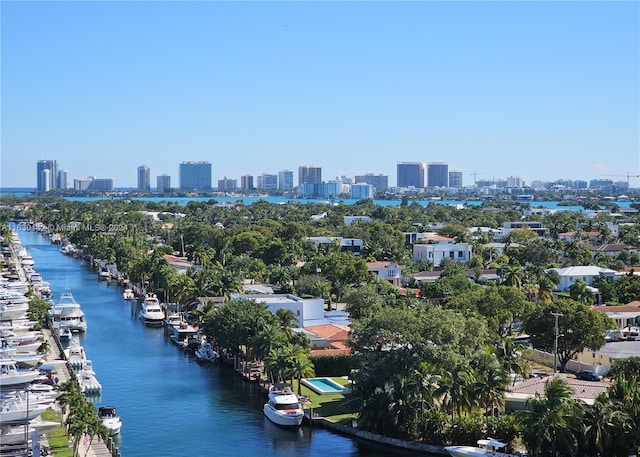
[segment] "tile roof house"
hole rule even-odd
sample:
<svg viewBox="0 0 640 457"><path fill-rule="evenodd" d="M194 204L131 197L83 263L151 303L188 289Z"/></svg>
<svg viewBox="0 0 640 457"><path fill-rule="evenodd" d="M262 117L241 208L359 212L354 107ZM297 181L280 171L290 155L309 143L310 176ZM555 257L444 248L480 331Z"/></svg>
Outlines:
<svg viewBox="0 0 640 457"><path fill-rule="evenodd" d="M347 355L351 354L351 350L346 344L349 338L350 326L331 324L324 324L322 325L316 325L307 327L306 330L318 336L328 342L328 345L323 348L315 349L314 351L313 346L311 356L325 356L343 354Z"/></svg>
<svg viewBox="0 0 640 457"><path fill-rule="evenodd" d="M611 244L606 244L595 246L588 246L587 249L592 253L593 259L599 254L604 254L611 257L617 257L621 252L626 252L630 254L634 254L638 252L638 248L636 247L620 243L615 243Z"/></svg>
<svg viewBox="0 0 640 457"><path fill-rule="evenodd" d="M511 412L524 409L527 400L534 397L536 393L542 395L544 394L544 389L547 382L553 379L553 376L535 377L515 385L506 393L506 403L505 407L507 412ZM581 400L587 404L592 405L599 394L605 392L610 385L605 382L595 382L579 380L566 374L555 374L559 377L569 386L573 394L573 398Z"/></svg>

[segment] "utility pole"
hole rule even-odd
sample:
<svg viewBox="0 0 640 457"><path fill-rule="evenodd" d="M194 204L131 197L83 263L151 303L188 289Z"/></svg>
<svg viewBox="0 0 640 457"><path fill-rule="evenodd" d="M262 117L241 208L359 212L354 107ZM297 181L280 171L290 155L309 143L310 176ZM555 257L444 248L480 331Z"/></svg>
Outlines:
<svg viewBox="0 0 640 457"><path fill-rule="evenodd" d="M556 313L552 312L551 315L555 316L554 338L554 356L553 369L554 375L557 371L557 362L558 342L559 333L558 322L558 318L561 316L565 316L564 314L560 313Z"/></svg>

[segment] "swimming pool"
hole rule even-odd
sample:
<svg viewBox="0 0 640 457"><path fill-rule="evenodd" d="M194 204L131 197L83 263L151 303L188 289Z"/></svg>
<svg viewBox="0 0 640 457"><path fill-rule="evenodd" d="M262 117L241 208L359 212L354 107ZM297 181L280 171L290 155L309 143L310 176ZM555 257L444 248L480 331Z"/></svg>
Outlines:
<svg viewBox="0 0 640 457"><path fill-rule="evenodd" d="M343 394L346 390L344 386L341 385L329 378L323 377L318 378L310 378L302 379L301 383L312 390L316 393L321 395L334 394Z"/></svg>

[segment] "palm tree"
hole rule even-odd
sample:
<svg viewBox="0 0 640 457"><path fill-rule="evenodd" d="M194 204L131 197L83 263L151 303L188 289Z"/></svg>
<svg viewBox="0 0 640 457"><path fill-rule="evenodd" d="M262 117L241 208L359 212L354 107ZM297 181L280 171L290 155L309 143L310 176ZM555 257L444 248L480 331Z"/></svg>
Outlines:
<svg viewBox="0 0 640 457"><path fill-rule="evenodd" d="M291 361L291 376L298 381L298 395L301 395L301 379L308 377L314 377L315 375L314 365L308 357L306 353L298 353Z"/></svg>
<svg viewBox="0 0 640 457"><path fill-rule="evenodd" d="M291 328L298 327L298 321L297 317L293 311L283 308L281 308L276 311L275 316L275 321L281 330L285 333L289 339L291 335Z"/></svg>
<svg viewBox="0 0 640 457"><path fill-rule="evenodd" d="M595 298L592 292L590 291L586 282L579 280L573 284L569 287L569 291L570 297L574 300L578 301L587 305L591 305L595 302Z"/></svg>
<svg viewBox="0 0 640 457"><path fill-rule="evenodd" d="M579 440L582 435L582 427L581 420L584 410L582 403L572 398L572 392L569 386L558 377L546 383L543 395L537 394L528 400L523 411L519 412L517 416L521 424L523 431L522 435L527 448L534 456L543 455L557 455L558 450L562 455L574 456L578 449Z"/></svg>
<svg viewBox="0 0 640 457"><path fill-rule="evenodd" d="M269 323L263 325L262 330L258 332L253 340L252 347L256 356L260 359L264 359L273 349L282 345L285 339L285 336L281 329L276 325Z"/></svg>

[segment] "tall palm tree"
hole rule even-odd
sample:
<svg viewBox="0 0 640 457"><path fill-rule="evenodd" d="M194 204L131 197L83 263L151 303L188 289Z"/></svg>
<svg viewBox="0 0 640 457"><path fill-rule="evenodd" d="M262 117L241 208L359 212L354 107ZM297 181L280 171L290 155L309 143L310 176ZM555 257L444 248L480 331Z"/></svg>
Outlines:
<svg viewBox="0 0 640 457"><path fill-rule="evenodd" d="M546 455L557 455L558 450L562 455L575 456L578 449L578 444L583 432L583 427L581 421L584 412L584 408L581 402L572 398L572 392L569 386L558 377L546 383L543 395L537 394L528 400L523 411L519 412L517 416L521 424L523 432L523 439L529 451L533 456Z"/></svg>
<svg viewBox="0 0 640 457"><path fill-rule="evenodd" d="M276 325L269 323L265 323L262 330L257 333L253 340L252 345L253 350L258 359L264 359L273 349L282 345L285 339L285 336L281 329Z"/></svg>
<svg viewBox="0 0 640 457"><path fill-rule="evenodd" d="M309 359L306 353L298 353L291 361L291 373L292 377L298 381L298 395L301 395L301 378L314 377L315 375L314 365Z"/></svg>
<svg viewBox="0 0 640 457"><path fill-rule="evenodd" d="M291 335L291 328L299 327L297 317L293 311L283 308L281 308L276 311L275 316L275 321L281 330L285 333L289 339Z"/></svg>

